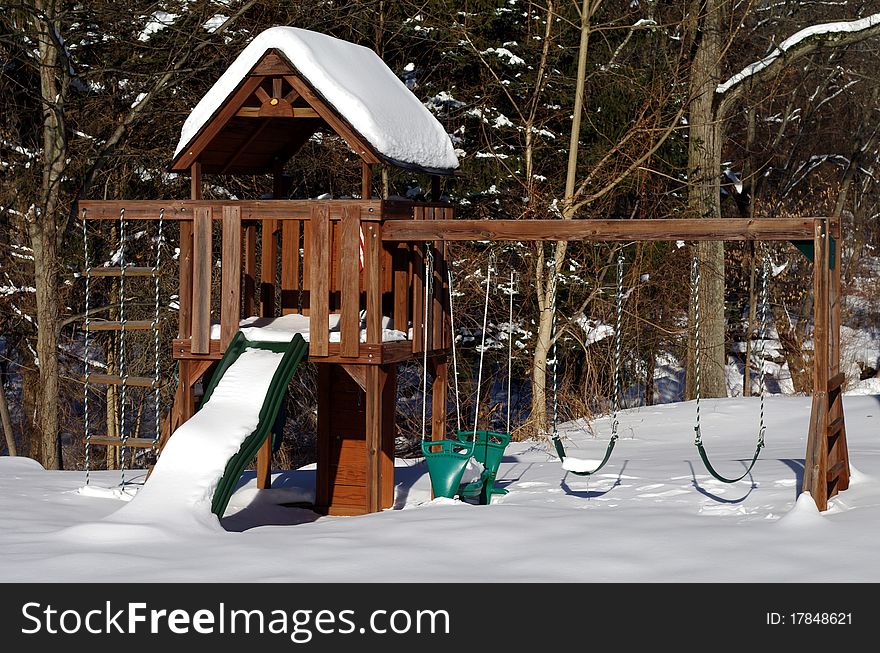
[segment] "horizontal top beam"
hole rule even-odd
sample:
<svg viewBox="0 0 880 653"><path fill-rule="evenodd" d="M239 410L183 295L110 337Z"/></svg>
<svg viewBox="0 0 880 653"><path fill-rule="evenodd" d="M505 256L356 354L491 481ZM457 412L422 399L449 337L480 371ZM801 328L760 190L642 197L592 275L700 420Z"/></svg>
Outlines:
<svg viewBox="0 0 880 653"><path fill-rule="evenodd" d="M588 219L566 220L397 220L383 225L382 241L431 241L435 240L460 241L660 241L676 240L697 241L781 241L813 239L815 222L826 218L782 218L778 219L672 219L594 220Z"/></svg>
<svg viewBox="0 0 880 653"><path fill-rule="evenodd" d="M380 200L347 200L143 200L81 200L78 204L78 216L84 209L88 220L119 220L121 209L125 209L125 219L140 220L158 220L161 209L165 209L165 220L192 220L195 207L209 207L213 209L213 217L218 220L222 218L222 207L233 206L240 208L242 220L285 219L308 220L311 213L311 207L317 204L326 205L331 219L341 219L342 209L347 206L360 205L360 220L411 219L413 206L418 203L392 202Z"/></svg>

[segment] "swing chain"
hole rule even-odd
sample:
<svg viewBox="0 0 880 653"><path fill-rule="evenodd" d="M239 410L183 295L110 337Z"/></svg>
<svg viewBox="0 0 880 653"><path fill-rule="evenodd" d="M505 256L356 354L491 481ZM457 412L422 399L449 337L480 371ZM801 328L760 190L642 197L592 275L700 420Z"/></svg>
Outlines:
<svg viewBox="0 0 880 653"><path fill-rule="evenodd" d="M696 406L695 437L694 444L699 447L702 443L700 419L701 379L700 330L700 300L699 296L700 288L700 275L698 254L695 254L692 261L691 278L691 302L694 307L695 347L695 400Z"/></svg>
<svg viewBox="0 0 880 653"><path fill-rule="evenodd" d="M121 439L120 456L121 487L125 487L125 459L127 451L126 418L126 395L128 375L125 364L125 336L126 328L125 305L125 272L126 268L125 253L126 235L125 231L126 223L124 206L120 209L119 224L119 242L120 246L119 253L120 276L119 291L120 331L119 344L119 372L121 389L120 394L120 411L119 434Z"/></svg>
<svg viewBox="0 0 880 653"><path fill-rule="evenodd" d="M766 368L765 352L767 333L767 312L769 300L768 295L769 261L769 257L765 255L762 265L761 312L761 324L760 328L764 330L761 341L761 364L759 376L760 392L760 417L758 439L758 447L763 448L765 444L764 440L766 431L765 420Z"/></svg>
<svg viewBox="0 0 880 653"><path fill-rule="evenodd" d="M622 336L623 291L623 268L625 259L622 253L619 253L617 260L617 280L615 339L614 362L613 394L611 434L611 438L615 440L618 438L618 430L619 424L618 417L618 413L620 405L620 367Z"/></svg>
<svg viewBox="0 0 880 653"><path fill-rule="evenodd" d="M89 394L90 368L89 361L90 307L90 281L91 273L87 229L87 211L84 207L81 212L82 218L83 247L84 253L85 275L84 304L85 304L84 339L83 349L84 353L84 404L85 458L85 485L88 486L90 482L90 458L91 440Z"/></svg>
<svg viewBox="0 0 880 653"><path fill-rule="evenodd" d="M154 446L158 444L160 437L161 424L160 415L160 365L159 332L158 326L160 315L160 285L159 268L161 260L161 250L163 235L165 208L161 208L159 215L155 253L155 264L153 269L154 283L154 316L151 326L153 330L154 342L154 407L155 417Z"/></svg>

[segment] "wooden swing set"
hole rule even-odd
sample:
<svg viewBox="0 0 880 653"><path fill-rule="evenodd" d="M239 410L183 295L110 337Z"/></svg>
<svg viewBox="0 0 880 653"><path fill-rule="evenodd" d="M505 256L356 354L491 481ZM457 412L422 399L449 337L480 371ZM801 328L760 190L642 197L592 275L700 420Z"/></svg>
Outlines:
<svg viewBox="0 0 880 653"><path fill-rule="evenodd" d="M317 364L318 382L316 511L350 516L379 511L393 505L397 368L400 363L425 359L432 378L431 439L446 439L447 360L451 344L447 248L448 241L792 241L813 258L814 330L813 394L803 485L823 511L829 498L849 485L849 470L841 392L844 378L840 370L840 223L828 218L689 220L456 220L454 206L440 201L441 177L455 171L404 164L385 155L354 129L344 114L325 101L282 53L268 49L172 163L171 170L191 177L191 197L187 200L79 201L84 220L156 220L160 214L179 227L179 322L171 353L180 366L173 405L158 447L197 410L198 393L246 317L275 318L293 313L309 317L308 361ZM287 200L283 165L318 131L338 135L361 160L361 198ZM275 200L204 200L203 174L272 174ZM378 164L399 166L431 177L431 202L374 198L373 175ZM270 486L271 437L267 438L257 457L259 487ZM425 246L430 243L433 255L432 283L425 279ZM126 378L92 375L91 382L125 384ZM406 339L389 341L384 334L392 324ZM212 268L220 260L220 287L212 287ZM212 338L212 318L219 322L219 338ZM425 288L430 286L430 311L425 311ZM94 439L93 444L121 445L107 440ZM142 447L153 448L153 441L145 438ZM126 273L107 269L102 276Z"/></svg>

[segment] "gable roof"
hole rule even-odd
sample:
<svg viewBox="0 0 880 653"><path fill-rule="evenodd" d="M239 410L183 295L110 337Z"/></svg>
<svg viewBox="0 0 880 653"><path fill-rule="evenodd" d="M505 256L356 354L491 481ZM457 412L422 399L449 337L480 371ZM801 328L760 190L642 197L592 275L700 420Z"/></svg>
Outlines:
<svg viewBox="0 0 880 653"><path fill-rule="evenodd" d="M192 162L185 156L212 123L218 121L228 122L259 83L254 81L254 70L274 52L292 75L283 77L295 90L290 92L318 111L306 119L309 137L318 128L322 118L338 132L340 123L349 126L354 133L347 141L360 156L352 140L370 150L373 157L391 164L437 174L451 174L458 166L458 160L449 137L442 125L372 50L352 43L312 31L283 26L268 29L258 35L240 54L197 105L184 123L172 164L173 169L187 169ZM307 139L296 137L294 151ZM228 166L217 166L215 171L228 172ZM247 149L252 142L244 141L240 149ZM239 106L225 107L235 101ZM293 154L289 147L285 153L289 156ZM270 114L263 120L273 120ZM328 110L337 116L327 115Z"/></svg>

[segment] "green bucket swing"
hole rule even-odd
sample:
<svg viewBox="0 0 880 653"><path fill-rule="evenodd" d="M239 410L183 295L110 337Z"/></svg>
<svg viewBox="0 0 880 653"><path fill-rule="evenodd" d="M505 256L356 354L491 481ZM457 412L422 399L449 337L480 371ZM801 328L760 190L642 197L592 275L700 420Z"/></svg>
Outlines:
<svg viewBox="0 0 880 653"><path fill-rule="evenodd" d="M508 433L477 429L478 405L475 414L474 429L462 430L461 425L455 340L454 334L452 339L453 359L453 371L456 399L457 430L455 436L439 440L427 439L427 354L425 353L423 381L422 430L421 448L427 464L434 497L452 498L477 498L479 505L488 505L495 494L507 494L507 490L495 487L495 481L504 452L510 441L510 377L508 373L508 408L507 415ZM492 268L490 263L487 273L487 284L483 323L483 333L477 387L481 384L488 310L488 302ZM433 258L430 248L430 244L426 244L426 280L425 321L427 325L430 303L427 299L433 277ZM472 459L483 466L478 478L470 481L461 481ZM452 274L450 269L448 275L450 291L450 319L454 330L454 319L452 297ZM510 305L510 329L512 322L513 274L511 272ZM428 351L426 342L423 350Z"/></svg>

